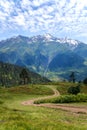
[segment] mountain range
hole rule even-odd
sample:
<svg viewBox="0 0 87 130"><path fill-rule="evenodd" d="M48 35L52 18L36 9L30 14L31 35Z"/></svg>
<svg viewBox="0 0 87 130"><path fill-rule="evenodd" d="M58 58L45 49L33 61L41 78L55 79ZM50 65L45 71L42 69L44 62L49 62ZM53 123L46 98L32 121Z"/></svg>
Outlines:
<svg viewBox="0 0 87 130"><path fill-rule="evenodd" d="M67 38L58 38L53 36L49 34L44 34L46 35L39 35L31 37L27 37L19 35L19 36L14 37L4 40L0 41L0 61L7 63L10 63L21 66L26 67L31 70L38 73L51 79L68 79L70 73L73 71L76 73L76 76L78 80L85 78L87 75L87 44L84 43L77 40L75 40Z"/></svg>

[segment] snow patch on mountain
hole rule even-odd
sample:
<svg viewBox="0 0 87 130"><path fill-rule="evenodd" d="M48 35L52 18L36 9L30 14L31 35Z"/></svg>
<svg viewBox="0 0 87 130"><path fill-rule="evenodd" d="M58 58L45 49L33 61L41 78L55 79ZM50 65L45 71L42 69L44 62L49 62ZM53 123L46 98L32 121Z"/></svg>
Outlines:
<svg viewBox="0 0 87 130"><path fill-rule="evenodd" d="M53 36L47 33L48 34L46 34L43 36L49 40L52 39Z"/></svg>
<svg viewBox="0 0 87 130"><path fill-rule="evenodd" d="M50 41L55 42L57 42L63 44L65 43L66 44L72 47L77 47L80 42L76 40L72 39L68 39L67 37L65 38L57 38L49 34L45 34L43 37L43 38L45 42L52 42Z"/></svg>
<svg viewBox="0 0 87 130"><path fill-rule="evenodd" d="M44 41L48 42L55 41L57 39L50 34L48 33L44 35L43 34Z"/></svg>
<svg viewBox="0 0 87 130"><path fill-rule="evenodd" d="M59 40L58 38L56 42L63 44L67 44L70 48L71 46L71 50L75 49L80 43L79 41L72 39L64 38L60 38Z"/></svg>
<svg viewBox="0 0 87 130"><path fill-rule="evenodd" d="M57 39L57 42L64 43L68 43L70 46L70 44L74 45L78 45L80 43L76 40L65 38L60 38L62 39Z"/></svg>

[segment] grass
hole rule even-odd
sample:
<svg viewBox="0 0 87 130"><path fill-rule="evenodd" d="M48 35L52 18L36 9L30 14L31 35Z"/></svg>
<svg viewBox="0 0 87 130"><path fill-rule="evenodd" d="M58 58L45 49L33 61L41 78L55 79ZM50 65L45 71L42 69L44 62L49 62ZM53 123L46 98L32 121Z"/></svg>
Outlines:
<svg viewBox="0 0 87 130"><path fill-rule="evenodd" d="M31 106L24 106L20 103L23 101L38 97L42 96L51 95L52 93L48 86L47 88L46 85L31 85L30 87L26 86L15 88L6 88L8 89L1 88L0 91L0 102L1 100L0 109L0 130L86 130L87 128L87 114L82 114L80 113L78 114L58 109L54 109L41 107ZM55 85L52 87L56 87Z"/></svg>
<svg viewBox="0 0 87 130"><path fill-rule="evenodd" d="M85 130L87 127L87 115L83 114L74 114L66 111L62 111L58 109L52 109L44 108L38 107L40 108L34 107L28 107L27 109L23 108L21 110L19 109L16 110L12 109L2 108L4 109L0 111L2 111L2 113L0 113L0 129L3 130L16 130L14 129L21 130ZM3 110L4 110L5 114L3 116Z"/></svg>
<svg viewBox="0 0 87 130"><path fill-rule="evenodd" d="M6 92L6 95L8 93L13 94L11 93L16 94L21 94L19 93L23 94L27 94L30 95L28 94L33 95L52 95L53 93L53 91L44 85L45 86L41 85L28 85L30 86L24 85L26 86L21 86L17 87L19 86L15 87L7 88L2 88L0 89L0 93Z"/></svg>

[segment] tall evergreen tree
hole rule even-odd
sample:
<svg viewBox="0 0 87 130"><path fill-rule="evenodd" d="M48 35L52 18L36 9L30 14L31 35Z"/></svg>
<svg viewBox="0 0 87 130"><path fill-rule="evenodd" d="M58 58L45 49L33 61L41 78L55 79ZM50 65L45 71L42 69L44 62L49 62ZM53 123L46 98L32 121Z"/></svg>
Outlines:
<svg viewBox="0 0 87 130"><path fill-rule="evenodd" d="M70 82L76 83L75 82L76 79L75 78L75 73L73 72L72 72L69 77L70 78Z"/></svg>
<svg viewBox="0 0 87 130"><path fill-rule="evenodd" d="M20 72L21 84L28 84L30 80L29 75L26 69L24 69L26 68L22 69L21 74Z"/></svg>

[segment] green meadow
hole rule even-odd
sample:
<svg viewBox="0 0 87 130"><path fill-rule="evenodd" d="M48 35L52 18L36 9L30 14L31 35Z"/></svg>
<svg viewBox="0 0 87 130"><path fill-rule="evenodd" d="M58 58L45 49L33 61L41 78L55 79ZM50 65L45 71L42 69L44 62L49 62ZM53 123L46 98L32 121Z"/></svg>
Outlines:
<svg viewBox="0 0 87 130"><path fill-rule="evenodd" d="M63 110L56 108L50 108L35 106L26 106L22 105L22 102L25 101L36 98L40 97L44 97L49 95L53 95L53 91L47 86L50 86L57 89L60 93L62 95L63 93L63 95L67 93L66 89L70 86L70 83L56 83L52 85L32 85L20 86L8 88L0 88L0 130L87 130L87 114L85 113L74 113L69 111ZM87 102L81 102L77 103L73 103L67 104L71 106L72 104L76 106L87 106ZM83 92L86 94L87 94L87 86L83 85L81 91L82 94Z"/></svg>

